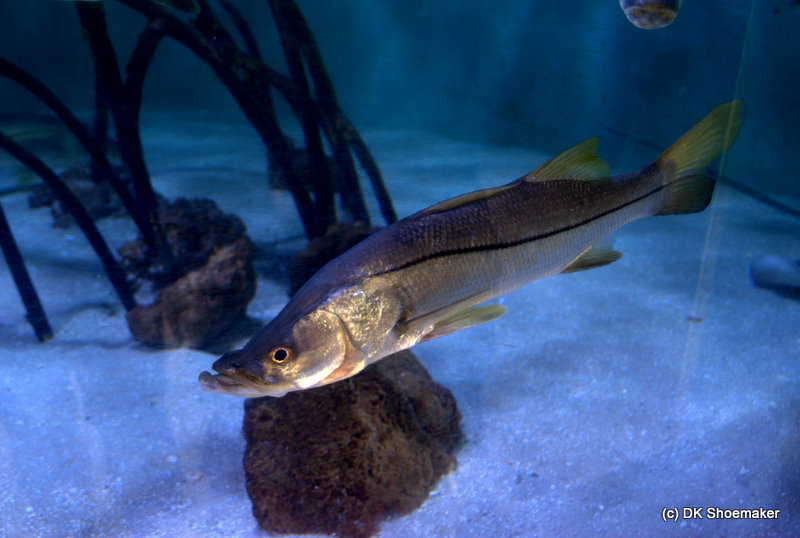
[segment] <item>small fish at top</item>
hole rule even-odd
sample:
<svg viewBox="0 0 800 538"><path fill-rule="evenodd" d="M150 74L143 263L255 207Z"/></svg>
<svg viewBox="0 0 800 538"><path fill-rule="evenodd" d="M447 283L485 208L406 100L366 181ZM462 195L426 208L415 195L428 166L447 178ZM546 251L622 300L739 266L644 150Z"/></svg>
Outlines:
<svg viewBox="0 0 800 538"><path fill-rule="evenodd" d="M622 254L598 244L601 238L630 221L649 216L700 212L710 203L715 181L704 174L707 166L731 146L741 125L741 100L720 105L647 166L630 173L609 177L607 164L596 156L597 138L587 140L554 157L529 174L503 186L473 192L437 204L382 229L324 266L293 296L283 310L242 348L221 356L212 366L217 373L201 372L199 380L205 390L248 397L277 396L346 379L384 357L427 340L437 338L498 318L507 310L499 304L479 304L546 276L598 267L616 261Z"/></svg>
<svg viewBox="0 0 800 538"><path fill-rule="evenodd" d="M619 0L620 6L628 19L634 26L644 29L655 29L662 28L670 24L675 19L682 4L682 0Z"/></svg>

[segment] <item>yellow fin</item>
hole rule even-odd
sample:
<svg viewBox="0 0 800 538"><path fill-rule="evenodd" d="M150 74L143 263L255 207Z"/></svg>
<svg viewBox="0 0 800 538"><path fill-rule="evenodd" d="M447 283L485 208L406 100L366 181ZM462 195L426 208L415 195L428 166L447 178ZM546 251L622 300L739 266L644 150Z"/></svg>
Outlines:
<svg viewBox="0 0 800 538"><path fill-rule="evenodd" d="M438 203L425 209L423 213L436 213L464 206L476 201L488 198L513 187L514 183L498 187L484 189L464 194Z"/></svg>
<svg viewBox="0 0 800 538"><path fill-rule="evenodd" d="M741 126L743 104L742 100L735 100L718 106L679 139L654 162L657 167L664 174L663 184L665 195L665 203L659 215L700 212L709 204L714 186L714 179L704 176L705 168L727 150L736 138Z"/></svg>
<svg viewBox="0 0 800 538"><path fill-rule="evenodd" d="M436 323L431 331L423 337L420 341L421 342L456 332L473 326L494 320L506 313L507 307L497 304L492 304L485 306L468 308L443 319Z"/></svg>
<svg viewBox="0 0 800 538"><path fill-rule="evenodd" d="M598 146L598 138L594 137L586 140L566 150L552 158L524 177L524 181L533 182L539 180L557 178L584 179L589 180L608 178L609 174L609 167L607 163L596 155Z"/></svg>
<svg viewBox="0 0 800 538"><path fill-rule="evenodd" d="M609 246L594 246L590 247L569 263L560 273L568 273L591 269L609 264L614 262L621 258L622 254Z"/></svg>

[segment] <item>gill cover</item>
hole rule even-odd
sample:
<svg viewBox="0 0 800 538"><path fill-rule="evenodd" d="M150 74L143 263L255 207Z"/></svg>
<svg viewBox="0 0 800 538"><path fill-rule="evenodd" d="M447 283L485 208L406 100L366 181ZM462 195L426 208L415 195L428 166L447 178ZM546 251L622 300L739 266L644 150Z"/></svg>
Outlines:
<svg viewBox="0 0 800 538"><path fill-rule="evenodd" d="M347 348L346 331L338 316L321 309L315 309L298 320L292 329L291 341L285 345L293 351L293 356L281 362L276 361L274 355L265 359L265 368L268 373L292 383L299 389L314 387L335 370L343 362ZM284 343L278 342L279 347Z"/></svg>

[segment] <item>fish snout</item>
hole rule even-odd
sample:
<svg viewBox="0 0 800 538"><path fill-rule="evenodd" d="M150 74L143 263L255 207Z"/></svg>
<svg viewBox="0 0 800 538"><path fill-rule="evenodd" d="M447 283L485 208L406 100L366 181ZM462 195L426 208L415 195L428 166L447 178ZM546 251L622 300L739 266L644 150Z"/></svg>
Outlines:
<svg viewBox="0 0 800 538"><path fill-rule="evenodd" d="M238 372L244 363L244 358L241 350L237 350L226 353L212 364L212 368L217 372L223 374L234 374Z"/></svg>
<svg viewBox="0 0 800 538"><path fill-rule="evenodd" d="M218 373L224 376L233 377L240 380L245 379L256 380L267 385L281 383L281 378L277 375L272 375L250 361L243 350L235 350L225 354L213 363L212 368Z"/></svg>
<svg viewBox="0 0 800 538"><path fill-rule="evenodd" d="M207 391L253 398L258 398L266 396L279 397L296 388L278 376L263 371L260 361L244 350L237 350L225 354L213 363L212 368L217 372L215 376L208 372L202 372L199 376L199 381L202 388Z"/></svg>

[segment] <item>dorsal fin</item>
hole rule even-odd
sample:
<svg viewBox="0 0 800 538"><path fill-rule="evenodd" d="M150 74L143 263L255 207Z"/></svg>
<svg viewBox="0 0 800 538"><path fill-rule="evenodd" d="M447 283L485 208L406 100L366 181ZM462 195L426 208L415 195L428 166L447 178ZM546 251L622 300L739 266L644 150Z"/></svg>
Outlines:
<svg viewBox="0 0 800 538"><path fill-rule="evenodd" d="M533 182L539 180L557 178L584 179L589 180L608 178L609 173L609 167L607 163L596 155L598 146L598 138L594 136L566 150L552 158L524 177L524 181Z"/></svg>
<svg viewBox="0 0 800 538"><path fill-rule="evenodd" d="M438 203L425 209L423 212L429 214L436 213L460 207L479 200L490 197L513 187L513 183L498 187L484 189L464 194Z"/></svg>
<svg viewBox="0 0 800 538"><path fill-rule="evenodd" d="M598 144L598 138L594 137L586 140L564 151L546 162L533 171L514 182L498 187L483 189L462 195L443 201L423 210L425 214L437 213L461 207L480 200L491 197L515 186L521 181L533 182L547 179L560 178L587 180L605 179L609 174L609 167L607 163L596 155Z"/></svg>

